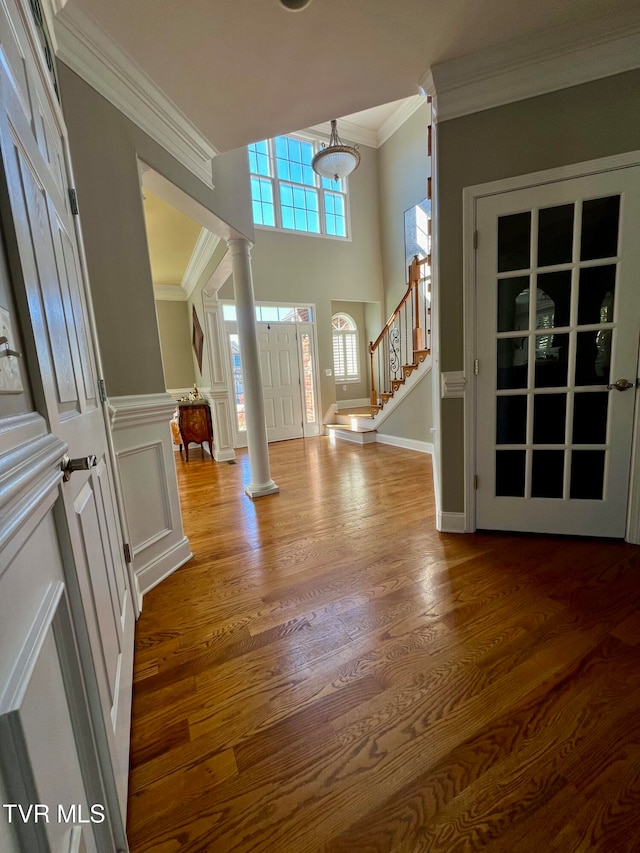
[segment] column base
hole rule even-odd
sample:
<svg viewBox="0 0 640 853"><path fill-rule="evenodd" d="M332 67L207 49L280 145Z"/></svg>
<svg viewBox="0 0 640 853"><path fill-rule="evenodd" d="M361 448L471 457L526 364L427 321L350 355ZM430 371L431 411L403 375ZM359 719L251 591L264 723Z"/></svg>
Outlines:
<svg viewBox="0 0 640 853"><path fill-rule="evenodd" d="M279 493L279 487L272 479L269 483L261 485L249 484L245 489L246 494L252 499L259 497L277 493Z"/></svg>
<svg viewBox="0 0 640 853"><path fill-rule="evenodd" d="M214 444L214 449L213 456L216 462L223 462L230 461L235 459L235 452L233 448L228 449L224 449L218 450Z"/></svg>

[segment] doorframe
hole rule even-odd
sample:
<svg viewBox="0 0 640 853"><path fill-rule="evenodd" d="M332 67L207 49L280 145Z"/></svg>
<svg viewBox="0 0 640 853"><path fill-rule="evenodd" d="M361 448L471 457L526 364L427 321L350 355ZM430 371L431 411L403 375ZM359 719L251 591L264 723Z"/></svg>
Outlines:
<svg viewBox="0 0 640 853"><path fill-rule="evenodd" d="M640 165L640 150L625 153L467 187L463 191L463 306L464 384L464 493L465 497L464 532L476 532L476 495L474 481L477 460L476 431L477 382L473 371L477 351L476 328L477 286L476 251L473 238L477 227L477 204L481 198L545 185ZM631 468L625 538L627 542L640 545L640 408L636 390L631 456ZM640 364L636 375L640 376Z"/></svg>

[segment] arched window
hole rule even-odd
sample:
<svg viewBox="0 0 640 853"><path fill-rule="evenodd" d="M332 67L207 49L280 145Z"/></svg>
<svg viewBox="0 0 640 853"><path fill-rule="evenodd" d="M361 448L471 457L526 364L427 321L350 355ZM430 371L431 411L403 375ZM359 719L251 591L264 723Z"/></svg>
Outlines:
<svg viewBox="0 0 640 853"><path fill-rule="evenodd" d="M358 350L358 331L356 323L350 315L343 313L337 313L332 316L334 368L334 377L337 382L360 381Z"/></svg>

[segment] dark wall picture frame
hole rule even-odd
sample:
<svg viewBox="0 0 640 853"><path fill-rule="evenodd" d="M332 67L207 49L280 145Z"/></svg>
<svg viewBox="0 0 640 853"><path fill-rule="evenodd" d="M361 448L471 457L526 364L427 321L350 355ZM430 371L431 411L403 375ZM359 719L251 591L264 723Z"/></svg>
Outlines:
<svg viewBox="0 0 640 853"><path fill-rule="evenodd" d="M430 251L430 239L427 228L427 222L431 215L431 200L426 198L404 212L405 261L405 274L415 255L420 259L426 258Z"/></svg>
<svg viewBox="0 0 640 853"><path fill-rule="evenodd" d="M195 306L192 306L192 344L196 357L200 373L202 373L202 361L203 349L204 335L201 327L199 321Z"/></svg>

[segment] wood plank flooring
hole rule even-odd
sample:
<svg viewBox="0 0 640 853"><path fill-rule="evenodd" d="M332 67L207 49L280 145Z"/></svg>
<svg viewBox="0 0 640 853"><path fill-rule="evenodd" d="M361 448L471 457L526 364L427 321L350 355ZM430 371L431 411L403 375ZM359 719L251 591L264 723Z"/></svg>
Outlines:
<svg viewBox="0 0 640 853"><path fill-rule="evenodd" d="M128 832L132 853L191 851L223 853L408 853L486 850L519 853L602 851L624 853L640 852L640 548L622 543L519 535L446 535L435 532L430 457L386 445L330 444L325 437L277 443L270 446L272 475L282 492L251 502L242 491L249 478L247 456L241 452L236 465L215 463L194 448L188 464L176 458L185 529L195 558L147 595L137 628Z"/></svg>

